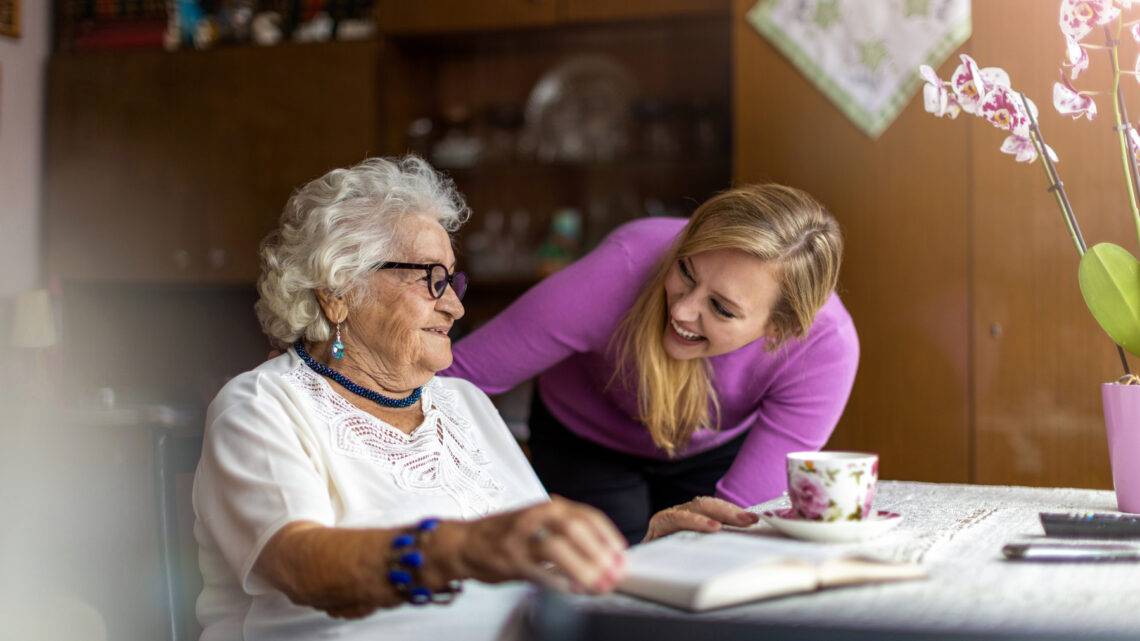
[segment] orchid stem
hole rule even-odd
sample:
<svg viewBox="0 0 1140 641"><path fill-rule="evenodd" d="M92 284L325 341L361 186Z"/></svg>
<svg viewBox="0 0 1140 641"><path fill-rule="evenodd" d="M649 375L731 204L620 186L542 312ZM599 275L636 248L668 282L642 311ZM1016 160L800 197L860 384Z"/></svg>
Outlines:
<svg viewBox="0 0 1140 641"><path fill-rule="evenodd" d="M1079 256L1083 256L1087 252L1087 247L1077 221L1066 191L1057 171L1048 154L1048 148L1042 136L1036 119L1030 110L1026 109L1029 114L1031 122L1030 138L1036 148L1050 186L1049 190L1054 194ZM1025 96L1021 93L1023 102L1027 105Z"/></svg>
<svg viewBox="0 0 1140 641"><path fill-rule="evenodd" d="M1079 255L1083 256L1086 252L1087 248L1072 206L1056 168L1048 154L1048 148L1041 133L1037 120L1032 111L1028 107L1028 100L1024 94L1020 94L1030 119L1030 138L1036 148L1049 182L1050 188L1056 199ZM1125 352L1119 344L1115 344L1120 361L1126 376L1131 376L1131 370Z"/></svg>
<svg viewBox="0 0 1140 641"><path fill-rule="evenodd" d="M1125 109L1122 93L1120 87L1121 70L1119 66L1118 49L1118 40L1110 31L1107 24L1104 28L1107 43L1111 45L1110 54L1113 71L1114 116L1121 152L1121 158L1125 175L1132 215L1137 232L1138 240L1140 240L1140 208L1137 203L1136 191L1137 171L1134 161L1134 153L1123 116ZM1122 21L1118 19L1116 36L1118 37Z"/></svg>

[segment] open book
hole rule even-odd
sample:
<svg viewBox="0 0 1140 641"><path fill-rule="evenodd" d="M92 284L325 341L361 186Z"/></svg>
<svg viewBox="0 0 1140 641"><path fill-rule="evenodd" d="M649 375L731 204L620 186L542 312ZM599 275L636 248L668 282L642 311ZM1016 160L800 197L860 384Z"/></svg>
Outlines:
<svg viewBox="0 0 1140 641"><path fill-rule="evenodd" d="M617 588L620 592L692 611L699 611L778 596L842 586L923 578L925 574L918 565L890 563L850 556L850 552L820 545L762 535L728 532L705 534L682 532L630 549L627 575Z"/></svg>

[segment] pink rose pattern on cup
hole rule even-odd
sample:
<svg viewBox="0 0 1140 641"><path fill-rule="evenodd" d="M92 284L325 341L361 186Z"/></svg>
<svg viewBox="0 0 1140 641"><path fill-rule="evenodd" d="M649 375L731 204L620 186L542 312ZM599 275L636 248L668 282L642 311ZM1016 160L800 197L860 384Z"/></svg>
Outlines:
<svg viewBox="0 0 1140 641"><path fill-rule="evenodd" d="M878 463L877 459L869 466L861 462L825 462L818 465L810 460L789 466L788 475L789 494L796 514L803 519L820 521L861 520L873 514L872 507L875 496L878 472ZM857 486L860 490L854 500L845 505L838 504L831 496L842 493L830 490L840 484Z"/></svg>
<svg viewBox="0 0 1140 641"><path fill-rule="evenodd" d="M790 493L794 496L793 500L797 506L797 513L803 518L820 521L829 507L829 501L822 487L810 477L806 475L797 477L790 486Z"/></svg>

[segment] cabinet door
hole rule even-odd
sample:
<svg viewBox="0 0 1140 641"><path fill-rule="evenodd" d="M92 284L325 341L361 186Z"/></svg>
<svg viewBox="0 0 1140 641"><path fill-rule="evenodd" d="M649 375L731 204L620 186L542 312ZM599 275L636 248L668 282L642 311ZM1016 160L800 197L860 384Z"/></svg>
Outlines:
<svg viewBox="0 0 1140 641"><path fill-rule="evenodd" d="M433 33L485 29L504 29L550 25L555 23L557 16L557 0L482 0L475 2L468 0L378 0L376 10L380 32L395 34Z"/></svg>
<svg viewBox="0 0 1140 641"><path fill-rule="evenodd" d="M570 22L663 18L708 15L727 15L730 10L730 0L626 0L622 2L614 2L610 0L560 0L560 19Z"/></svg>
<svg viewBox="0 0 1140 641"><path fill-rule="evenodd" d="M867 138L778 52L746 22L744 16L756 0L735 0L733 19L734 129L734 182L776 181L806 190L828 207L842 225L846 244L839 294L854 320L861 342L861 363L850 402L829 447L835 449L864 449L881 453L883 477L933 481L968 481L970 476L968 262L968 150L961 122L940 121L924 113L921 99L912 102L878 141Z"/></svg>
<svg viewBox="0 0 1140 641"><path fill-rule="evenodd" d="M981 483L1112 488L1099 384L1117 379L1124 372L1111 341L1098 327L1081 298L1077 277L1078 255L1040 166L1025 166L998 152L1005 134L973 118L971 182L974 186L974 305L976 425L976 481ZM1043 11L1035 0L974 3L972 54L981 66L1000 66L1009 72L1014 89L1023 90L1040 108L1039 124L1047 140L1060 156L1058 167L1088 244L1111 241L1135 252L1136 231L1131 222L1118 139L1113 130L1110 57L1104 51L1091 51L1091 68L1077 83L1081 90L1099 91L1100 116L1092 123L1060 115L1050 104L1050 94L1064 50L1055 12ZM1134 82L1121 80L1121 88L1135 118L1140 95ZM1103 44L1104 35L1097 30L1083 40L1089 44ZM1008 39L1010 24L1017 24L1018 38Z"/></svg>
<svg viewBox="0 0 1140 641"><path fill-rule="evenodd" d="M258 273L257 244L274 225L291 190L335 167L352 164L378 152L378 42L235 48L204 52L143 52L58 57L50 65L46 190L47 265L51 273L65 278L144 281L252 282Z"/></svg>
<svg viewBox="0 0 1140 641"><path fill-rule="evenodd" d="M258 246L266 234L274 228L291 191L334 168L355 164L378 153L378 43L331 43L318 45L296 45L279 48L236 48L221 50L195 60L205 78L195 104L200 117L213 124L209 135L201 144L206 162L202 168L205 209L195 216L206 225L206 244L202 258L205 280L227 282L251 282L259 271Z"/></svg>
<svg viewBox="0 0 1140 641"><path fill-rule="evenodd" d="M196 143L205 133L206 124L179 107L192 100L199 77L178 73L163 52L56 58L49 64L45 186L46 258L50 273L72 278L131 278L141 280L189 280L195 278L205 241L204 227L193 214L206 211L201 171L206 161Z"/></svg>

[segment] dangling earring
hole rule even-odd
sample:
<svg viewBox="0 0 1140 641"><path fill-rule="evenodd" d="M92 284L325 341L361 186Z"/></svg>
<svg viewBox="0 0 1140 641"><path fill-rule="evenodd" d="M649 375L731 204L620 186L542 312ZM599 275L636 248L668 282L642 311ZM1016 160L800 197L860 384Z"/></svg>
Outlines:
<svg viewBox="0 0 1140 641"><path fill-rule="evenodd" d="M331 347L332 357L336 360L342 360L345 355L345 347L342 341L340 329L341 323L337 322L335 330L335 337Z"/></svg>

